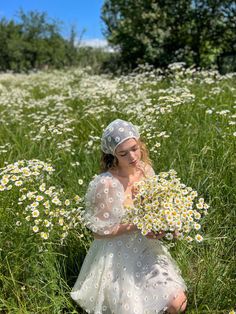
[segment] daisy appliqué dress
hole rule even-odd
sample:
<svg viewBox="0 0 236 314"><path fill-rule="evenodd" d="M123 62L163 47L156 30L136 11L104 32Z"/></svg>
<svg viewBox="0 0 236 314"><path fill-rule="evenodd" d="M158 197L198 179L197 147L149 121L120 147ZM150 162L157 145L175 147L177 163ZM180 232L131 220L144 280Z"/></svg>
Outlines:
<svg viewBox="0 0 236 314"><path fill-rule="evenodd" d="M93 241L84 261L76 282L71 292L71 296L87 313L100 314L146 314L163 313L167 308L169 302L178 295L178 292L188 290L181 275L180 270L167 249L160 240L149 239L144 236L138 231L131 232L120 235L109 237L110 234L117 229L125 214L125 210L123 204L125 198L123 184L108 171L97 176L90 182L86 196L86 206L84 218L87 223L87 227L94 232L105 237Z"/></svg>

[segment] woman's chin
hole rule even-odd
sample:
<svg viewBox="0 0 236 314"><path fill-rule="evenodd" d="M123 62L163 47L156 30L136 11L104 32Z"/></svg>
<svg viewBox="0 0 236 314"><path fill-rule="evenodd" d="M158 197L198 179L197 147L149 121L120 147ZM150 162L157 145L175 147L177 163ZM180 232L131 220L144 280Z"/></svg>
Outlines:
<svg viewBox="0 0 236 314"><path fill-rule="evenodd" d="M132 167L135 167L139 165L139 161L137 160L134 162L130 163L131 168Z"/></svg>

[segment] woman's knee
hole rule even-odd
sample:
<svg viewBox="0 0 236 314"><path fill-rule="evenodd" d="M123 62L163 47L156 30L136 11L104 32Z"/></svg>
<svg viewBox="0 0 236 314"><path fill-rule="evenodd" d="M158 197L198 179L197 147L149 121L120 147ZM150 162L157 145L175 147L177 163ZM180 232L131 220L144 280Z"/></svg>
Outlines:
<svg viewBox="0 0 236 314"><path fill-rule="evenodd" d="M187 304L187 298L184 292L181 292L172 300L169 306L168 311L171 314L175 314L180 313L184 311L185 311Z"/></svg>

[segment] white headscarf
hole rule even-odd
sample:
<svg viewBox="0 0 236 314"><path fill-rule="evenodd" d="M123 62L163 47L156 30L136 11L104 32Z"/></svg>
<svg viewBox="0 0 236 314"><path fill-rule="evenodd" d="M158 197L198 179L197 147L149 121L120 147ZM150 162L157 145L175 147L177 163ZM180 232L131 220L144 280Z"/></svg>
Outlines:
<svg viewBox="0 0 236 314"><path fill-rule="evenodd" d="M117 119L113 121L105 128L101 140L101 148L104 153L113 155L115 154L115 150L119 144L130 138L139 139L140 136L137 127L131 123L120 119Z"/></svg>

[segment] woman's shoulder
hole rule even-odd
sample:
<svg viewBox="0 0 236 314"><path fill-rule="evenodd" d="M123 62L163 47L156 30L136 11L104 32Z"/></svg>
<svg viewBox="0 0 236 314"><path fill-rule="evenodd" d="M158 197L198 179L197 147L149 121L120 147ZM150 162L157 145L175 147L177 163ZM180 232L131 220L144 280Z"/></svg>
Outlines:
<svg viewBox="0 0 236 314"><path fill-rule="evenodd" d="M114 177L109 172L105 172L94 176L90 183L89 183L85 199L89 202L89 205L91 202L98 203L102 200L107 199L113 199L117 201L115 202L123 202L124 200L124 190L122 185L119 181L119 180Z"/></svg>
<svg viewBox="0 0 236 314"><path fill-rule="evenodd" d="M89 187L96 186L102 186L102 185L107 188L111 187L112 188L118 188L122 185L121 184L117 178L110 173L111 172L106 171L96 175L93 177L89 184Z"/></svg>

